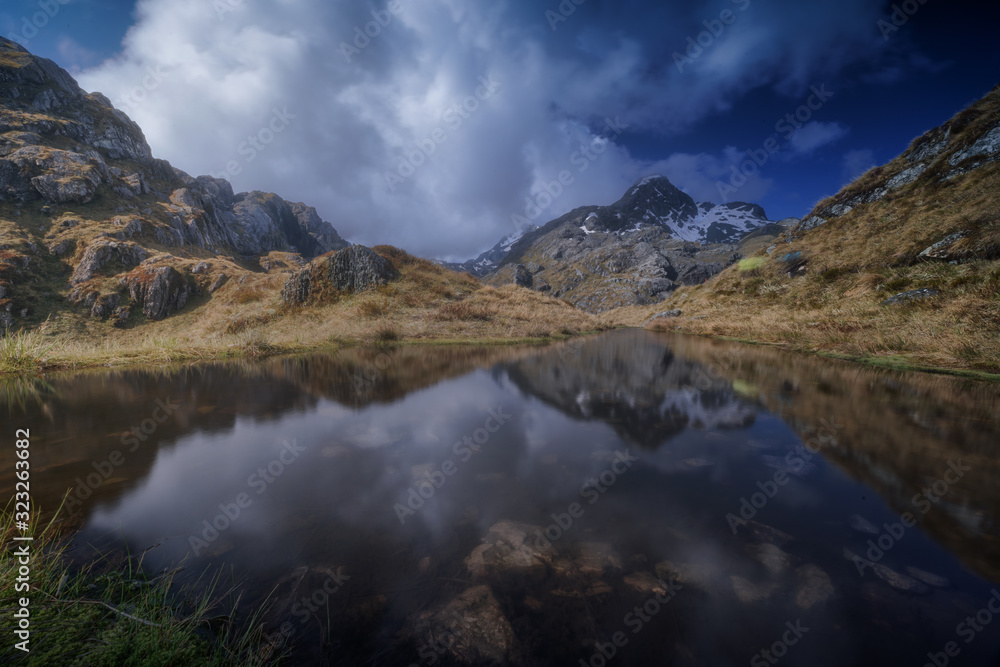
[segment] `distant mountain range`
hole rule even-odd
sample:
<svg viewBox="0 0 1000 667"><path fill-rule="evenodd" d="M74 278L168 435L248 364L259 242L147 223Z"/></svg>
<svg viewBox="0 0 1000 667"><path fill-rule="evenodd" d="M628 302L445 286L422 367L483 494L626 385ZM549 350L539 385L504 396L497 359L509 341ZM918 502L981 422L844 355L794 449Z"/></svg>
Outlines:
<svg viewBox="0 0 1000 667"><path fill-rule="evenodd" d="M683 241L702 244L736 244L748 234L770 223L760 205L741 202L718 204L707 202L696 203L691 197L677 188L665 176L653 175L638 180L620 200L609 206L592 208L579 227L584 234L613 233L619 236L659 227L666 236ZM448 268L482 277L498 269L516 243L526 236L533 240L532 233L540 229L533 225L501 239L494 247L475 258L461 263L440 262Z"/></svg>
<svg viewBox="0 0 1000 667"><path fill-rule="evenodd" d="M480 257L461 264L444 264L454 270L467 271L494 285L514 283L562 298L589 312L601 312L627 305L654 303L662 300L680 285L704 282L741 257L740 241L755 236L757 244L767 242L785 230L785 226L770 222L762 206L738 201L725 204L699 203L662 176L654 175L639 180L616 202L608 206L585 206L572 211L540 227L509 236Z"/></svg>

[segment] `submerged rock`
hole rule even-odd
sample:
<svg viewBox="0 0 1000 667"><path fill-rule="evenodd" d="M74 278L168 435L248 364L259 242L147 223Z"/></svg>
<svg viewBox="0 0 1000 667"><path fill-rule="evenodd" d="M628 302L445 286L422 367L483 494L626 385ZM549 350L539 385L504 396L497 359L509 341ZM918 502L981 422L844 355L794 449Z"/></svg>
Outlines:
<svg viewBox="0 0 1000 667"><path fill-rule="evenodd" d="M616 550L609 543L585 542L578 545L579 555L576 559L577 569L583 574L602 575L606 573L620 572L622 568L621 558Z"/></svg>
<svg viewBox="0 0 1000 667"><path fill-rule="evenodd" d="M418 643L420 654L446 658L446 662L453 661L461 665L500 665L519 664L524 658L513 629L490 588L484 584L469 589L458 595L437 612L424 612L411 619L405 631Z"/></svg>
<svg viewBox="0 0 1000 667"><path fill-rule="evenodd" d="M798 607L807 611L817 604L822 604L832 597L835 593L833 585L827 573L815 565L809 564L796 569L797 588L795 600Z"/></svg>
<svg viewBox="0 0 1000 667"><path fill-rule="evenodd" d="M780 584L773 582L755 583L741 577L734 575L730 577L733 590L737 598L742 602L747 604L754 603L770 598L780 587Z"/></svg>
<svg viewBox="0 0 1000 667"><path fill-rule="evenodd" d="M516 572L539 572L544 570L546 563L550 562L554 550L549 542L545 538L540 527L513 521L503 520L493 525L484 539L484 544L475 548L465 562L469 572L476 576L483 576Z"/></svg>
<svg viewBox="0 0 1000 667"><path fill-rule="evenodd" d="M851 517L849 525L853 529L860 532L874 535L880 533L879 529L863 517L856 514Z"/></svg>
<svg viewBox="0 0 1000 667"><path fill-rule="evenodd" d="M946 578L930 573L918 568L910 566L906 568L907 573L916 579L933 587L938 588L947 588L951 586L951 582Z"/></svg>
<svg viewBox="0 0 1000 667"><path fill-rule="evenodd" d="M793 563L795 557L789 554L774 544L765 543L759 544L749 545L746 550L752 556L772 574L780 574L789 570Z"/></svg>
<svg viewBox="0 0 1000 667"><path fill-rule="evenodd" d="M898 572L886 566L874 562L872 566L876 575L885 582L895 589L905 592L920 595L926 594L930 592L928 586L913 578Z"/></svg>

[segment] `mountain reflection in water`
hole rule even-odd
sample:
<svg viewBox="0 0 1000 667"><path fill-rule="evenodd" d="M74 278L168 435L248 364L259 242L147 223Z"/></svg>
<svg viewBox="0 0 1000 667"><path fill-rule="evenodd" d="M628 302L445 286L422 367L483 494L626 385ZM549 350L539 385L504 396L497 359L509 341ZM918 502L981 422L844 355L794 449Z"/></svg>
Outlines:
<svg viewBox="0 0 1000 667"><path fill-rule="evenodd" d="M921 664L952 640L960 644L962 664L992 664L1000 653L1000 632L986 627L967 644L955 626L985 607L1000 580L999 387L944 377L877 370L759 347L639 331L623 331L541 347L359 349L250 363L207 364L172 370L97 372L4 382L5 422L31 427L34 504L54 509L67 489L74 489L73 519L82 527L71 552L80 559L125 547L140 553L152 571L184 564L181 580L193 581L206 570L234 569L246 603L271 599L267 620L275 641L291 651L290 664L521 664L744 665L776 647L786 665ZM9 447L0 452L0 477L13 490L14 456ZM894 527L907 512L917 525Z"/></svg>

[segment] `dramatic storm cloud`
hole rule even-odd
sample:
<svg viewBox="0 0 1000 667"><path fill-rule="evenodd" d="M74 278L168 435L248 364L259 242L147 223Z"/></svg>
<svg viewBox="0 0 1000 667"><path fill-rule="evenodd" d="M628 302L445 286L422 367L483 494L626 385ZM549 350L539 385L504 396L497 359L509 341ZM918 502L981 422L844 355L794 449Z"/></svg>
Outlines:
<svg viewBox="0 0 1000 667"><path fill-rule="evenodd" d="M834 81L851 67L874 77L882 57L896 78L915 66L895 52L908 43L905 35L886 41L876 26L885 9L867 0L778 1L738 0L709 3L651 3L580 0L473 3L456 0L322 3L292 0L140 0L119 54L94 67L81 59L77 75L84 88L105 93L143 127L156 155L191 173L225 176L237 190L263 189L312 204L352 242L395 244L421 255L466 259L515 229L511 216L524 215L529 202L547 203L546 190L559 195L534 221L540 224L578 205L611 203L639 176L661 172L698 199L721 201L717 182L775 131L774 123L806 101L811 86ZM855 122L822 108L811 123L782 144L780 166L842 139ZM775 184L765 167L729 198L761 202ZM757 119L741 112L740 103L755 95L765 95L767 112ZM573 178L569 186L551 187L565 171ZM66 41L64 50L84 49Z"/></svg>

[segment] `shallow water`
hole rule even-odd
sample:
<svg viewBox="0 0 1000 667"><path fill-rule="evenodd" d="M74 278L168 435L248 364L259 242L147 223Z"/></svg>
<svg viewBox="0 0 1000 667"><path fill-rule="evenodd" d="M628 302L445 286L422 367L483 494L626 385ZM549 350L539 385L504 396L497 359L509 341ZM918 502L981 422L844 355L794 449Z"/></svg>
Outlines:
<svg viewBox="0 0 1000 667"><path fill-rule="evenodd" d="M71 487L71 513L81 529L71 552L80 559L110 550L146 551L143 564L153 573L183 564L178 583L191 582L206 571L233 571L246 604L269 598L268 630L296 664L755 665L923 665L932 653L954 665L995 664L1000 656L1000 617L987 606L1000 610L1000 386L943 377L876 370L764 348L638 331L624 331L545 347L358 349L334 354L148 372L87 373L5 383L0 410L9 429L31 427L34 504L51 509ZM13 447L0 450L1 487L13 489Z"/></svg>

